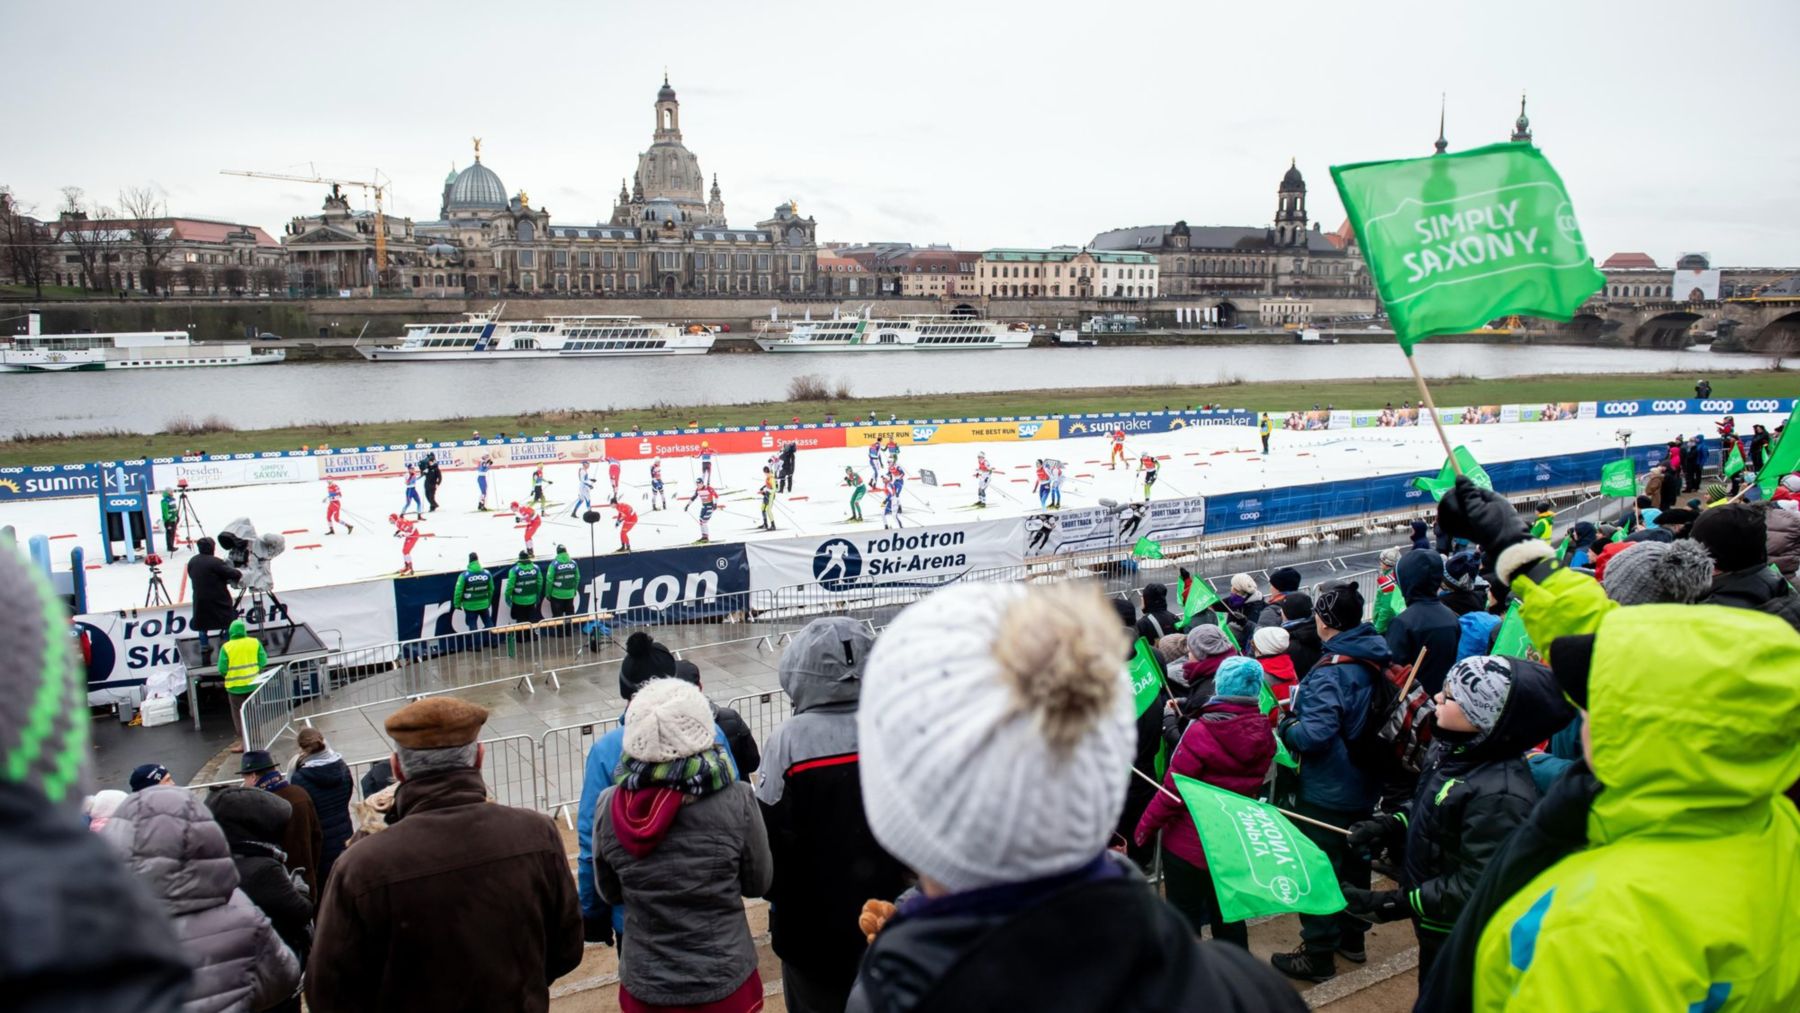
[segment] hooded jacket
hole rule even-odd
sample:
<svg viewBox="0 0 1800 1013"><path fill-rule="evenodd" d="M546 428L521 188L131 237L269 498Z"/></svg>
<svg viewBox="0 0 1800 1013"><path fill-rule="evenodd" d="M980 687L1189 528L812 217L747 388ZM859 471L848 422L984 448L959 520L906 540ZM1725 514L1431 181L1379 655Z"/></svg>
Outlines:
<svg viewBox="0 0 1800 1013"><path fill-rule="evenodd" d="M1643 1009L1770 1011L1800 1009L1800 965L1790 956L1796 910L1800 912L1800 815L1782 793L1800 777L1800 638L1778 619L1743 609L1678 605L1616 606L1591 577L1540 563L1511 580L1529 636L1547 651L1564 636L1593 635L1586 695L1594 776L1603 786L1587 814L1587 846L1548 867L1502 904L1479 934L1474 969L1474 1010Z"/></svg>
<svg viewBox="0 0 1800 1013"><path fill-rule="evenodd" d="M1301 799L1314 805L1341 812L1364 813L1374 805L1380 788L1380 772L1364 771L1352 762L1347 743L1361 733L1367 720L1374 678L1391 657L1386 641L1366 622L1324 641L1324 655L1342 655L1355 660L1319 665L1303 677L1294 694L1293 714L1279 729L1289 750L1301 761L1299 775Z"/></svg>
<svg viewBox="0 0 1800 1013"><path fill-rule="evenodd" d="M1435 694L1442 688L1444 675L1455 662L1461 631L1457 614L1438 600L1437 594L1444 575L1444 562L1435 552L1414 550L1402 555L1396 567L1396 578L1407 607L1393 618L1385 635L1390 653L1399 664L1412 664L1423 647L1427 652L1415 676L1428 694Z"/></svg>
<svg viewBox="0 0 1800 1013"><path fill-rule="evenodd" d="M198 798L185 789L161 787L139 792L123 804L100 835L123 856L126 864L158 897L173 923L175 936L194 971L183 1007L184 1013L262 1010L293 994L300 983L300 966L266 917L242 891L224 833Z"/></svg>
<svg viewBox="0 0 1800 1013"><path fill-rule="evenodd" d="M1515 828L1525 821L1540 796L1522 754L1568 724L1574 716L1548 666L1521 659L1509 659L1512 684L1498 721L1485 737L1471 744L1468 735L1438 729L1408 811L1403 885L1415 919L1424 931L1448 934L1488 863Z"/></svg>
<svg viewBox="0 0 1800 1013"><path fill-rule="evenodd" d="M211 793L205 803L224 833L239 877L239 887L269 919L277 933L304 969L311 946L313 902L296 888L293 877L283 865L283 853L278 846L292 809L283 799L263 790L229 786Z"/></svg>
<svg viewBox="0 0 1800 1013"><path fill-rule="evenodd" d="M767 739L762 780L756 791L774 863L774 880L768 891L772 945L777 955L823 981L848 988L867 943L856 922L865 900L892 900L906 888L907 870L877 843L868 826L862 803L856 718L865 659L874 642L864 625L851 619L834 617L815 621L786 649L779 672L781 686L795 710Z"/></svg>
<svg viewBox="0 0 1800 1013"><path fill-rule="evenodd" d="M1254 699L1216 698L1205 705L1186 728L1165 773L1162 786L1169 792L1176 792L1173 776L1177 774L1253 798L1262 784L1275 754L1275 743L1267 721ZM1191 816L1182 804L1159 791L1150 801L1137 825L1135 838L1143 844L1159 829L1163 831L1162 846L1194 867L1206 868L1206 856Z"/></svg>
<svg viewBox="0 0 1800 1013"><path fill-rule="evenodd" d="M348 765L335 750L327 749L321 753L301 757L299 764L289 778L290 784L304 790L312 802L321 834L319 857L318 881L324 884L333 865L355 831L350 814L350 805L354 792L354 779Z"/></svg>
<svg viewBox="0 0 1800 1013"><path fill-rule="evenodd" d="M1283 622L1279 625L1290 633L1290 642L1288 654L1293 660L1294 672L1302 678L1316 665L1322 653L1322 645L1313 618L1309 615Z"/></svg>
<svg viewBox="0 0 1800 1013"><path fill-rule="evenodd" d="M1144 601L1143 613L1136 621L1137 634L1154 644L1164 636L1176 632L1179 619L1167 608L1167 586L1160 583L1149 583L1140 590Z"/></svg>

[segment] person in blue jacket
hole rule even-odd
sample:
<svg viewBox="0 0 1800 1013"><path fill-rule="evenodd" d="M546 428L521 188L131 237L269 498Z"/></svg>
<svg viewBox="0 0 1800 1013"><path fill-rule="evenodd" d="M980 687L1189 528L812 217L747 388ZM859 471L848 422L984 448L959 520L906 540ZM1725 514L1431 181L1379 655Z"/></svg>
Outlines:
<svg viewBox="0 0 1800 1013"><path fill-rule="evenodd" d="M616 725L596 740L586 756L576 827L578 845L577 884L585 941L615 946L623 925L623 909L610 907L601 897L595 884L593 838L598 798L613 782L623 748L624 725L632 696L652 679L683 677L698 686L697 669L678 664L668 649L640 631L627 640L627 656L621 663L619 688L628 706ZM726 746L734 780L739 776L728 738L715 719L714 726L715 741Z"/></svg>
<svg viewBox="0 0 1800 1013"><path fill-rule="evenodd" d="M1387 642L1364 617L1364 600L1354 584L1326 586L1314 601L1314 619L1322 644L1321 659L1294 689L1292 714L1282 721L1277 731L1289 750L1300 760L1297 811L1302 815L1340 829L1370 818L1382 785L1381 771L1371 768L1351 753L1368 720L1373 685L1392 658ZM1325 981L1336 975L1335 953L1354 963L1365 962L1364 934L1368 923L1341 913L1332 915L1300 915L1302 941L1294 951L1271 956L1271 964L1284 974L1304 980ZM1298 829L1322 849L1341 883L1367 891L1372 880L1369 859L1351 853L1343 833L1302 822Z"/></svg>

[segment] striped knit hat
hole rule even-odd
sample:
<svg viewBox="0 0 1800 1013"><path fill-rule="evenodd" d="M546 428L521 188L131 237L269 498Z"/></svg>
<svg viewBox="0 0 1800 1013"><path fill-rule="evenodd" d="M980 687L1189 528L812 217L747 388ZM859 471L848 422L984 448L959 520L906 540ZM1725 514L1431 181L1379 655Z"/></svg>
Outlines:
<svg viewBox="0 0 1800 1013"><path fill-rule="evenodd" d="M6 659L0 680L0 781L31 786L56 803L77 803L86 793L89 779L86 688L73 651L66 612L42 576L11 550L0 550L0 658Z"/></svg>

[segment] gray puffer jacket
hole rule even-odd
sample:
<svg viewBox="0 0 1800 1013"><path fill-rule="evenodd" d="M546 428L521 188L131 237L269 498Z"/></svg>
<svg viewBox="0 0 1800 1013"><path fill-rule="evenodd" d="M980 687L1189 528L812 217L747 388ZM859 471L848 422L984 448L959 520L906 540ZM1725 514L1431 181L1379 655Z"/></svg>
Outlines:
<svg viewBox="0 0 1800 1013"><path fill-rule="evenodd" d="M163 787L136 793L122 804L101 833L160 901L174 924L176 938L195 972L183 1008L186 1013L232 1013L265 1009L294 994L300 982L300 968L265 916L237 887L239 879L223 832L201 801L185 788Z"/></svg>

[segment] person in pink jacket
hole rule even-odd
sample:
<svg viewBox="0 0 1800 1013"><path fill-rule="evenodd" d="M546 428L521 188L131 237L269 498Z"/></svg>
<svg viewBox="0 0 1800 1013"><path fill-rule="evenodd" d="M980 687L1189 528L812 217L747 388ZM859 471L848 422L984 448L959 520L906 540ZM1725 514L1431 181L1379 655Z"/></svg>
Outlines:
<svg viewBox="0 0 1800 1013"><path fill-rule="evenodd" d="M1263 680L1263 669L1254 659L1232 656L1219 665L1214 680L1214 694L1185 728L1162 783L1172 793L1175 773L1250 797L1258 790L1275 755L1275 741L1258 706L1258 693ZM1134 838L1141 847L1160 830L1167 901L1187 918L1197 934L1201 924L1210 924L1213 939L1230 941L1247 948L1248 932L1246 923L1223 921L1203 849L1191 816L1179 801L1159 791L1148 805L1135 830Z"/></svg>

